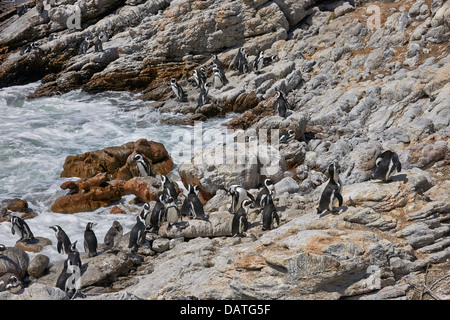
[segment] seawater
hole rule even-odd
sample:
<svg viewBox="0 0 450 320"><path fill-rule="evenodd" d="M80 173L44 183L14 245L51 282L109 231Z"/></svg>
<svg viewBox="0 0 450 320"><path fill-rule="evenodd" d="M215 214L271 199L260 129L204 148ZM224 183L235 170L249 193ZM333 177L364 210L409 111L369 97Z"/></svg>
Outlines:
<svg viewBox="0 0 450 320"><path fill-rule="evenodd" d="M164 124L160 121L165 115L150 107L145 107L148 103L139 99L139 95L126 92L104 92L97 94L90 94L77 90L62 95L33 99L26 98L39 86L39 81L28 85L7 87L0 89L0 201L17 197L26 200L33 211L38 214L35 218L25 220L35 236L47 237L54 243L40 252L49 256L52 264L67 257L56 252L56 237L50 226L59 225L65 230L72 242L77 241L77 247L80 252L84 252L83 243L84 230L88 222L95 222L94 230L100 244L115 219L122 224L125 233L131 230L135 222L134 214L109 214L111 207L100 208L95 211L72 214L62 214L54 213L49 209L55 200L67 192L59 187L64 181L77 180L76 178L64 179L59 177L66 157L111 146L117 146L144 138L163 143L170 154L172 149L180 150L180 145L187 151L174 157L174 166L173 174L177 175L177 168L182 162L190 159L193 142L173 137L175 131L177 137L183 136L182 132L189 132L189 136L194 136L192 126L177 126ZM11 223L3 221L0 225L0 243L6 246L14 246L19 236L11 234ZM226 134L226 128L221 124L234 115L230 115L227 119L212 119L202 123L202 131L215 132L219 135ZM203 147L215 140L206 139L199 145ZM133 196L126 196L120 202L127 202L131 200Z"/></svg>

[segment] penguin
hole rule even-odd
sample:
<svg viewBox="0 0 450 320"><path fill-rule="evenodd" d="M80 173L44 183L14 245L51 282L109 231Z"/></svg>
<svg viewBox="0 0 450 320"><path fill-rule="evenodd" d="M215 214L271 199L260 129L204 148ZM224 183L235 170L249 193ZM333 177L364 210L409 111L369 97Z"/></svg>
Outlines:
<svg viewBox="0 0 450 320"><path fill-rule="evenodd" d="M198 197L198 186L188 185L188 194L183 203L180 213L181 216L187 216L191 219L196 219L208 221L208 216L204 212L203 205Z"/></svg>
<svg viewBox="0 0 450 320"><path fill-rule="evenodd" d="M401 164L399 160L398 155L394 152L387 150L382 153L377 157L376 161L376 165L373 171L373 179L377 179L387 183L393 175L397 172L401 172Z"/></svg>
<svg viewBox="0 0 450 320"><path fill-rule="evenodd" d="M229 83L228 79L226 77L225 73L221 70L215 66L214 66L212 70L213 70L213 83L215 88L220 88L224 86Z"/></svg>
<svg viewBox="0 0 450 320"><path fill-rule="evenodd" d="M19 51L19 55L23 56L21 55L28 53L29 53L33 50L39 50L39 49L38 45L34 42L32 42L22 47L21 48Z"/></svg>
<svg viewBox="0 0 450 320"><path fill-rule="evenodd" d="M0 258L2 256L4 251L6 250L6 246L2 244L0 244Z"/></svg>
<svg viewBox="0 0 450 320"><path fill-rule="evenodd" d="M11 273L6 273L0 277L0 292L16 288L20 286L21 286L22 283L20 281L17 277L17 276Z"/></svg>
<svg viewBox="0 0 450 320"><path fill-rule="evenodd" d="M254 206L254 202L255 200L252 194L249 192L243 187L239 185L232 185L228 188L228 192L232 197L232 204L229 210L229 212L234 212L240 208L243 201L247 199L250 199L252 203L252 209Z"/></svg>
<svg viewBox="0 0 450 320"><path fill-rule="evenodd" d="M104 240L104 244L106 249L112 249L116 243L116 242L123 233L123 228L121 224L117 220L115 221L114 221L112 225L105 235Z"/></svg>
<svg viewBox="0 0 450 320"><path fill-rule="evenodd" d="M151 208L150 203L144 203L143 208L141 212L141 215L144 217L145 221L146 229L149 229L151 225Z"/></svg>
<svg viewBox="0 0 450 320"><path fill-rule="evenodd" d="M67 259L63 262L63 268L60 274L57 279L56 286L68 294L70 292L73 294L75 294L77 290L77 283L76 283L81 275L81 268L82 266L79 252L76 248L76 241L70 245Z"/></svg>
<svg viewBox="0 0 450 320"><path fill-rule="evenodd" d="M23 5L18 7L17 6L16 11L17 15L20 17L25 14L28 10L27 6L25 5Z"/></svg>
<svg viewBox="0 0 450 320"><path fill-rule="evenodd" d="M131 251L132 253L136 253L139 247L143 245L146 241L146 234L145 217L142 211L136 218L136 223L133 227L130 234L128 249L129 248L133 249Z"/></svg>
<svg viewBox="0 0 450 320"><path fill-rule="evenodd" d="M214 54L210 55L212 56L212 60L211 65L215 65L221 70L223 70L224 66L223 64L216 54Z"/></svg>
<svg viewBox="0 0 450 320"><path fill-rule="evenodd" d="M80 45L78 53L79 54L77 55L86 54L92 42L91 36L89 35L87 36L86 36Z"/></svg>
<svg viewBox="0 0 450 320"><path fill-rule="evenodd" d="M49 227L54 230L57 240L57 249L58 253L62 254L64 253L68 254L70 250L71 243L69 238L65 232L60 226L57 225Z"/></svg>
<svg viewBox="0 0 450 320"><path fill-rule="evenodd" d="M94 224L92 222L88 222L84 233L84 247L85 251L88 255L88 257L93 257L97 255L97 239L95 234L93 230L92 229Z"/></svg>
<svg viewBox="0 0 450 320"><path fill-rule="evenodd" d="M108 35L107 35L106 31L103 30L99 32L98 36L99 40L103 43L108 41L109 39Z"/></svg>
<svg viewBox="0 0 450 320"><path fill-rule="evenodd" d="M278 89L276 89L277 94L276 99L274 106L274 109L276 113L278 109L278 113L280 117L286 118L287 116L287 110L289 109L289 105L283 93L283 92Z"/></svg>
<svg viewBox="0 0 450 320"><path fill-rule="evenodd" d="M14 215L11 219L11 225L12 223L11 232L14 235L16 232L20 237L21 238L17 241L24 241L33 240L34 236L29 227L25 221L19 217L15 216Z"/></svg>
<svg viewBox="0 0 450 320"><path fill-rule="evenodd" d="M194 70L193 73L194 80L195 86L199 87L197 88L202 88L203 84L206 83L206 72L205 68L202 67L198 70Z"/></svg>
<svg viewBox="0 0 450 320"><path fill-rule="evenodd" d="M262 214L262 231L269 230L273 229L273 221L275 220L277 224L278 227L280 223L280 219L279 217L275 206L273 202L273 191L270 191L269 194L265 195L263 201L264 199L264 206Z"/></svg>
<svg viewBox="0 0 450 320"><path fill-rule="evenodd" d="M182 102L182 101L186 101L186 94L182 88L177 82L175 78L172 78L171 81L170 85L172 89L176 96L176 100Z"/></svg>
<svg viewBox="0 0 450 320"><path fill-rule="evenodd" d="M248 208L252 203L252 201L248 199L244 199L246 200L243 200L239 209L235 212L234 211L234 216L232 222L232 236L244 236L246 231L248 230L248 222L247 218Z"/></svg>
<svg viewBox="0 0 450 320"><path fill-rule="evenodd" d="M180 216L179 210L175 204L174 199L170 196L166 198L165 218L168 224L168 229L172 227L174 225L173 224L177 223Z"/></svg>
<svg viewBox="0 0 450 320"><path fill-rule="evenodd" d="M290 129L288 131L284 130L279 133L279 142L283 144L285 144L293 140L295 136L295 134L294 130Z"/></svg>
<svg viewBox="0 0 450 320"><path fill-rule="evenodd" d="M167 201L168 196L172 197L174 202L177 201L178 197L178 193L174 183L166 176L165 175L161 175L161 182L163 189L163 194L166 201Z"/></svg>
<svg viewBox="0 0 450 320"><path fill-rule="evenodd" d="M255 73L259 73L259 71L263 68L264 60L264 55L263 51L260 51L258 55L253 62L253 70Z"/></svg>
<svg viewBox="0 0 450 320"><path fill-rule="evenodd" d="M269 178L266 178L264 181L264 185L260 191L259 192L257 197L255 201L255 206L264 207L265 196L266 196L269 194L273 194L275 190L275 186L273 180Z"/></svg>
<svg viewBox="0 0 450 320"><path fill-rule="evenodd" d="M198 97L197 108L199 108L206 104L209 104L209 94L208 96L209 90L209 84L207 83L202 83L200 89L199 95Z"/></svg>
<svg viewBox="0 0 450 320"><path fill-rule="evenodd" d="M241 66L243 62L244 56L245 53L243 48L239 48L237 53L233 61L232 70L239 70L242 68Z"/></svg>
<svg viewBox="0 0 450 320"><path fill-rule="evenodd" d="M163 195L160 195L157 199L157 200L151 214L150 223L151 228L152 226L152 231L157 232L158 232L159 229L164 220L165 208L165 200Z"/></svg>
<svg viewBox="0 0 450 320"><path fill-rule="evenodd" d="M151 168L151 164L147 161L147 159L142 156L143 155L137 153L133 158L134 161L136 162L138 171L141 177L144 177L153 176Z"/></svg>
<svg viewBox="0 0 450 320"><path fill-rule="evenodd" d="M97 35L92 41L92 42L94 45L94 52L104 52L102 43L108 41L109 38L108 37L105 31L101 30Z"/></svg>
<svg viewBox="0 0 450 320"><path fill-rule="evenodd" d="M324 211L328 210L331 212L333 212L337 200L340 206L342 206L343 200L341 193L342 184L339 178L339 168L337 164L333 163L329 165L328 171L330 178L325 188L322 193L317 210L317 214L321 214Z"/></svg>

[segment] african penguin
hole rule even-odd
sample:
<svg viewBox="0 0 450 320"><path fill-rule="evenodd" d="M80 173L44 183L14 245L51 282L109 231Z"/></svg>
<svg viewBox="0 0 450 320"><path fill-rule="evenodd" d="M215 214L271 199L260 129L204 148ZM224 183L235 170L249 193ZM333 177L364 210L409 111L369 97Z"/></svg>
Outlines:
<svg viewBox="0 0 450 320"><path fill-rule="evenodd" d="M257 73L263 68L264 60L264 55L263 51L260 51L258 55L253 62L253 70L256 74Z"/></svg>
<svg viewBox="0 0 450 320"><path fill-rule="evenodd" d="M209 94L208 96L209 90L209 83L202 83L201 85L197 103L197 108L199 108L206 104L209 104Z"/></svg>
<svg viewBox="0 0 450 320"><path fill-rule="evenodd" d="M97 255L97 239L95 234L92 228L94 224L92 222L88 222L84 233L84 247L85 251L88 255L88 257L93 257Z"/></svg>
<svg viewBox="0 0 450 320"><path fill-rule="evenodd" d="M273 223L274 219L277 223L278 227L280 223L280 220L275 206L273 202L272 191L268 192L270 193L264 196L264 206L262 214L262 224L263 222L262 229L263 231L267 230L271 230L273 227Z"/></svg>
<svg viewBox="0 0 450 320"><path fill-rule="evenodd" d="M327 210L333 212L334 208L337 200L340 206L342 206L343 200L341 193L342 184L339 178L339 166L334 163L329 165L328 171L330 178L325 188L322 193L317 210L317 214L321 214L323 212Z"/></svg>
<svg viewBox="0 0 450 320"><path fill-rule="evenodd" d="M89 36L86 36L80 45L78 53L79 55L84 54L86 54L91 44L92 40L91 41L91 36L87 35Z"/></svg>
<svg viewBox="0 0 450 320"><path fill-rule="evenodd" d="M165 205L165 200L163 195L160 195L157 199L157 200L151 214L150 223L151 228L152 226L152 232L158 232L159 229L161 225L164 221Z"/></svg>
<svg viewBox="0 0 450 320"><path fill-rule="evenodd" d="M212 70L213 72L213 83L215 88L220 88L224 86L229 83L228 79L226 77L225 73L216 66L214 66Z"/></svg>
<svg viewBox="0 0 450 320"><path fill-rule="evenodd" d="M57 279L56 286L68 294L70 291L73 295L77 290L77 283L76 283L81 275L81 268L82 266L79 252L76 248L77 240L69 247L68 258L64 262L62 271L61 272Z"/></svg>
<svg viewBox="0 0 450 320"><path fill-rule="evenodd" d="M274 193L275 189L275 186L273 180L269 178L266 178L264 181L264 185L259 192L257 197L255 201L255 206L263 207L264 206L263 202L264 200L264 196L266 196L271 193Z"/></svg>
<svg viewBox="0 0 450 320"><path fill-rule="evenodd" d="M175 202L177 201L178 197L178 193L174 182L171 181L167 176L163 175L161 175L161 182L163 189L163 194L166 200L168 196L172 197Z"/></svg>
<svg viewBox="0 0 450 320"><path fill-rule="evenodd" d="M17 288L22 285L21 284L20 280L17 277L17 276L11 273L6 273L0 277L0 292L12 289Z"/></svg>
<svg viewBox="0 0 450 320"><path fill-rule="evenodd" d="M141 177L146 177L154 175L152 173L151 165L146 158L142 156L143 155L137 153L133 158L133 159L136 163L137 169Z"/></svg>
<svg viewBox="0 0 450 320"><path fill-rule="evenodd" d="M2 244L0 244L0 257L6 249L6 246Z"/></svg>
<svg viewBox="0 0 450 320"><path fill-rule="evenodd" d="M284 144L289 142L293 140L295 136L295 134L294 130L290 129L289 130L285 131L287 130L280 131L279 136L279 142Z"/></svg>
<svg viewBox="0 0 450 320"><path fill-rule="evenodd" d="M275 112L279 111L278 112L279 116L285 118L287 117L287 112L289 108L289 106L288 102L283 93L283 92L278 89L276 89L276 93L277 93L275 102L274 107Z"/></svg>
<svg viewBox="0 0 450 320"><path fill-rule="evenodd" d="M112 249L116 243L116 242L120 237L123 233L123 228L119 221L114 221L112 225L105 235L104 240L104 244L106 249Z"/></svg>
<svg viewBox="0 0 450 320"><path fill-rule="evenodd" d="M246 190L243 186L237 185L232 185L228 188L228 192L232 197L232 204L229 210L229 212L234 212L240 208L243 201L250 198L252 207L254 207L254 200L255 200L252 194Z"/></svg>
<svg viewBox="0 0 450 320"><path fill-rule="evenodd" d="M17 241L24 241L33 240L34 236L29 227L25 221L19 217L15 216L14 215L11 219L11 225L12 223L11 229L11 233L14 235L16 232L20 237L21 238Z"/></svg>
<svg viewBox="0 0 450 320"><path fill-rule="evenodd" d="M246 231L248 230L248 222L247 218L248 208L252 203L252 201L248 199L247 199L243 201L242 200L241 206L235 213L234 211L234 216L232 222L232 236L244 236Z"/></svg>
<svg viewBox="0 0 450 320"><path fill-rule="evenodd" d="M401 172L401 164L399 160L398 155L394 152L387 150L382 153L377 157L376 161L376 165L373 171L373 179L381 180L385 182L389 181L392 176L397 172Z"/></svg>
<svg viewBox="0 0 450 320"><path fill-rule="evenodd" d="M188 194L184 201L180 212L181 216L187 216L191 219L196 219L208 221L208 216L204 212L203 205L199 199L198 196L197 186L189 185L188 188Z"/></svg>
<svg viewBox="0 0 450 320"><path fill-rule="evenodd" d="M241 64L243 63L244 55L244 50L243 48L239 48L237 53L233 61L232 70L240 70L241 68Z"/></svg>
<svg viewBox="0 0 450 320"><path fill-rule="evenodd" d="M145 244L146 240L146 236L145 235L146 233L145 228L146 230L145 221L145 217L143 216L143 212L141 212L136 218L136 223L133 227L130 234L129 243L128 248L131 248L131 253L136 253L139 247Z"/></svg>
<svg viewBox="0 0 450 320"><path fill-rule="evenodd" d="M179 211L175 203L173 198L169 196L166 200L166 206L165 217L168 224L168 228L172 228L173 224L177 223L180 215Z"/></svg>
<svg viewBox="0 0 450 320"><path fill-rule="evenodd" d="M170 85L172 89L172 90L176 96L176 100L182 102L182 101L186 101L186 94L182 88L177 82L175 78L172 78L171 81Z"/></svg>
<svg viewBox="0 0 450 320"><path fill-rule="evenodd" d="M141 212L141 214L145 219L146 230L147 229L149 229L151 225L151 208L150 203L144 203L143 208Z"/></svg>
<svg viewBox="0 0 450 320"><path fill-rule="evenodd" d="M211 57L212 55L212 60L211 65L215 65L221 70L223 70L224 66L222 62L220 60L216 54L212 54Z"/></svg>
<svg viewBox="0 0 450 320"><path fill-rule="evenodd" d="M69 238L65 232L60 226L56 225L54 226L49 227L54 230L57 240L57 250L59 254L63 253L68 254L70 250L71 243Z"/></svg>
<svg viewBox="0 0 450 320"><path fill-rule="evenodd" d="M23 55L24 54L29 53L33 50L39 50L39 49L38 45L34 42L32 42L22 47L21 48L19 51L19 55Z"/></svg>

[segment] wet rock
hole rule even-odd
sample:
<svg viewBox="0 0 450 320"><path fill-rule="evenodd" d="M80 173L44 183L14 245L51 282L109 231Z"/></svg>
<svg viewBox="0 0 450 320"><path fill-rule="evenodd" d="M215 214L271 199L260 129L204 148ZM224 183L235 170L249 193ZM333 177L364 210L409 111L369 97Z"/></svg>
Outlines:
<svg viewBox="0 0 450 320"><path fill-rule="evenodd" d="M136 164L133 164L131 158L135 153L141 153L151 164L154 175L161 174L167 174L172 170L173 164L172 160L164 146L160 143L146 140L147 139L141 139L135 142L130 142L118 147L109 147L101 150L89 152L74 156L68 156L65 161L61 177L69 177L90 178L100 173L105 173L109 179L118 179L127 180L138 175L136 168Z"/></svg>
<svg viewBox="0 0 450 320"><path fill-rule="evenodd" d="M49 266L50 260L48 256L42 254L38 254L33 258L28 266L27 271L29 275L35 278L39 278L44 272L47 268Z"/></svg>
<svg viewBox="0 0 450 320"><path fill-rule="evenodd" d="M44 247L52 244L52 242L50 239L42 237L36 237L32 240L22 241L17 241L15 245L16 248L19 248L23 250L28 252L32 252L36 253L41 251Z"/></svg>
<svg viewBox="0 0 450 320"><path fill-rule="evenodd" d="M0 275L3 275L7 273L11 273L15 275L21 280L26 274L29 263L29 257L27 253L23 250L19 248L12 247L8 247L0 253Z"/></svg>

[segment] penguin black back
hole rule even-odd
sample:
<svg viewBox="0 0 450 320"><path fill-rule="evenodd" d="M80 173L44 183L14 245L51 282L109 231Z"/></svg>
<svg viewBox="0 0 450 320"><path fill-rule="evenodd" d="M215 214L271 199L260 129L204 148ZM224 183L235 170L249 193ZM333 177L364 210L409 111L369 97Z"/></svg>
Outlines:
<svg viewBox="0 0 450 320"><path fill-rule="evenodd" d="M263 231L267 230L271 230L273 227L273 223L274 219L277 223L278 227L280 223L280 220L277 212L276 207L273 202L272 192L269 192L264 198L264 206L262 214L262 223L263 221L262 229Z"/></svg>
<svg viewBox="0 0 450 320"><path fill-rule="evenodd" d="M64 253L68 254L70 250L71 243L69 238L65 232L59 225L57 225L49 227L54 230L57 240L57 249L58 253Z"/></svg>
<svg viewBox="0 0 450 320"><path fill-rule="evenodd" d="M343 199L341 193L342 184L339 179L339 166L334 163L330 165L328 170L330 178L325 188L322 193L317 210L317 214L319 214L326 210L333 212L337 200L340 207L343 203Z"/></svg>
<svg viewBox="0 0 450 320"><path fill-rule="evenodd" d="M401 164L398 157L396 153L389 150L386 150L377 157L376 162L376 166L373 173L373 178L381 180L386 183L396 172L401 172Z"/></svg>
<svg viewBox="0 0 450 320"><path fill-rule="evenodd" d="M93 224L92 222L88 222L84 233L84 247L85 251L88 255L88 257L92 257L97 255L97 239L95 234L92 228L93 228Z"/></svg>

